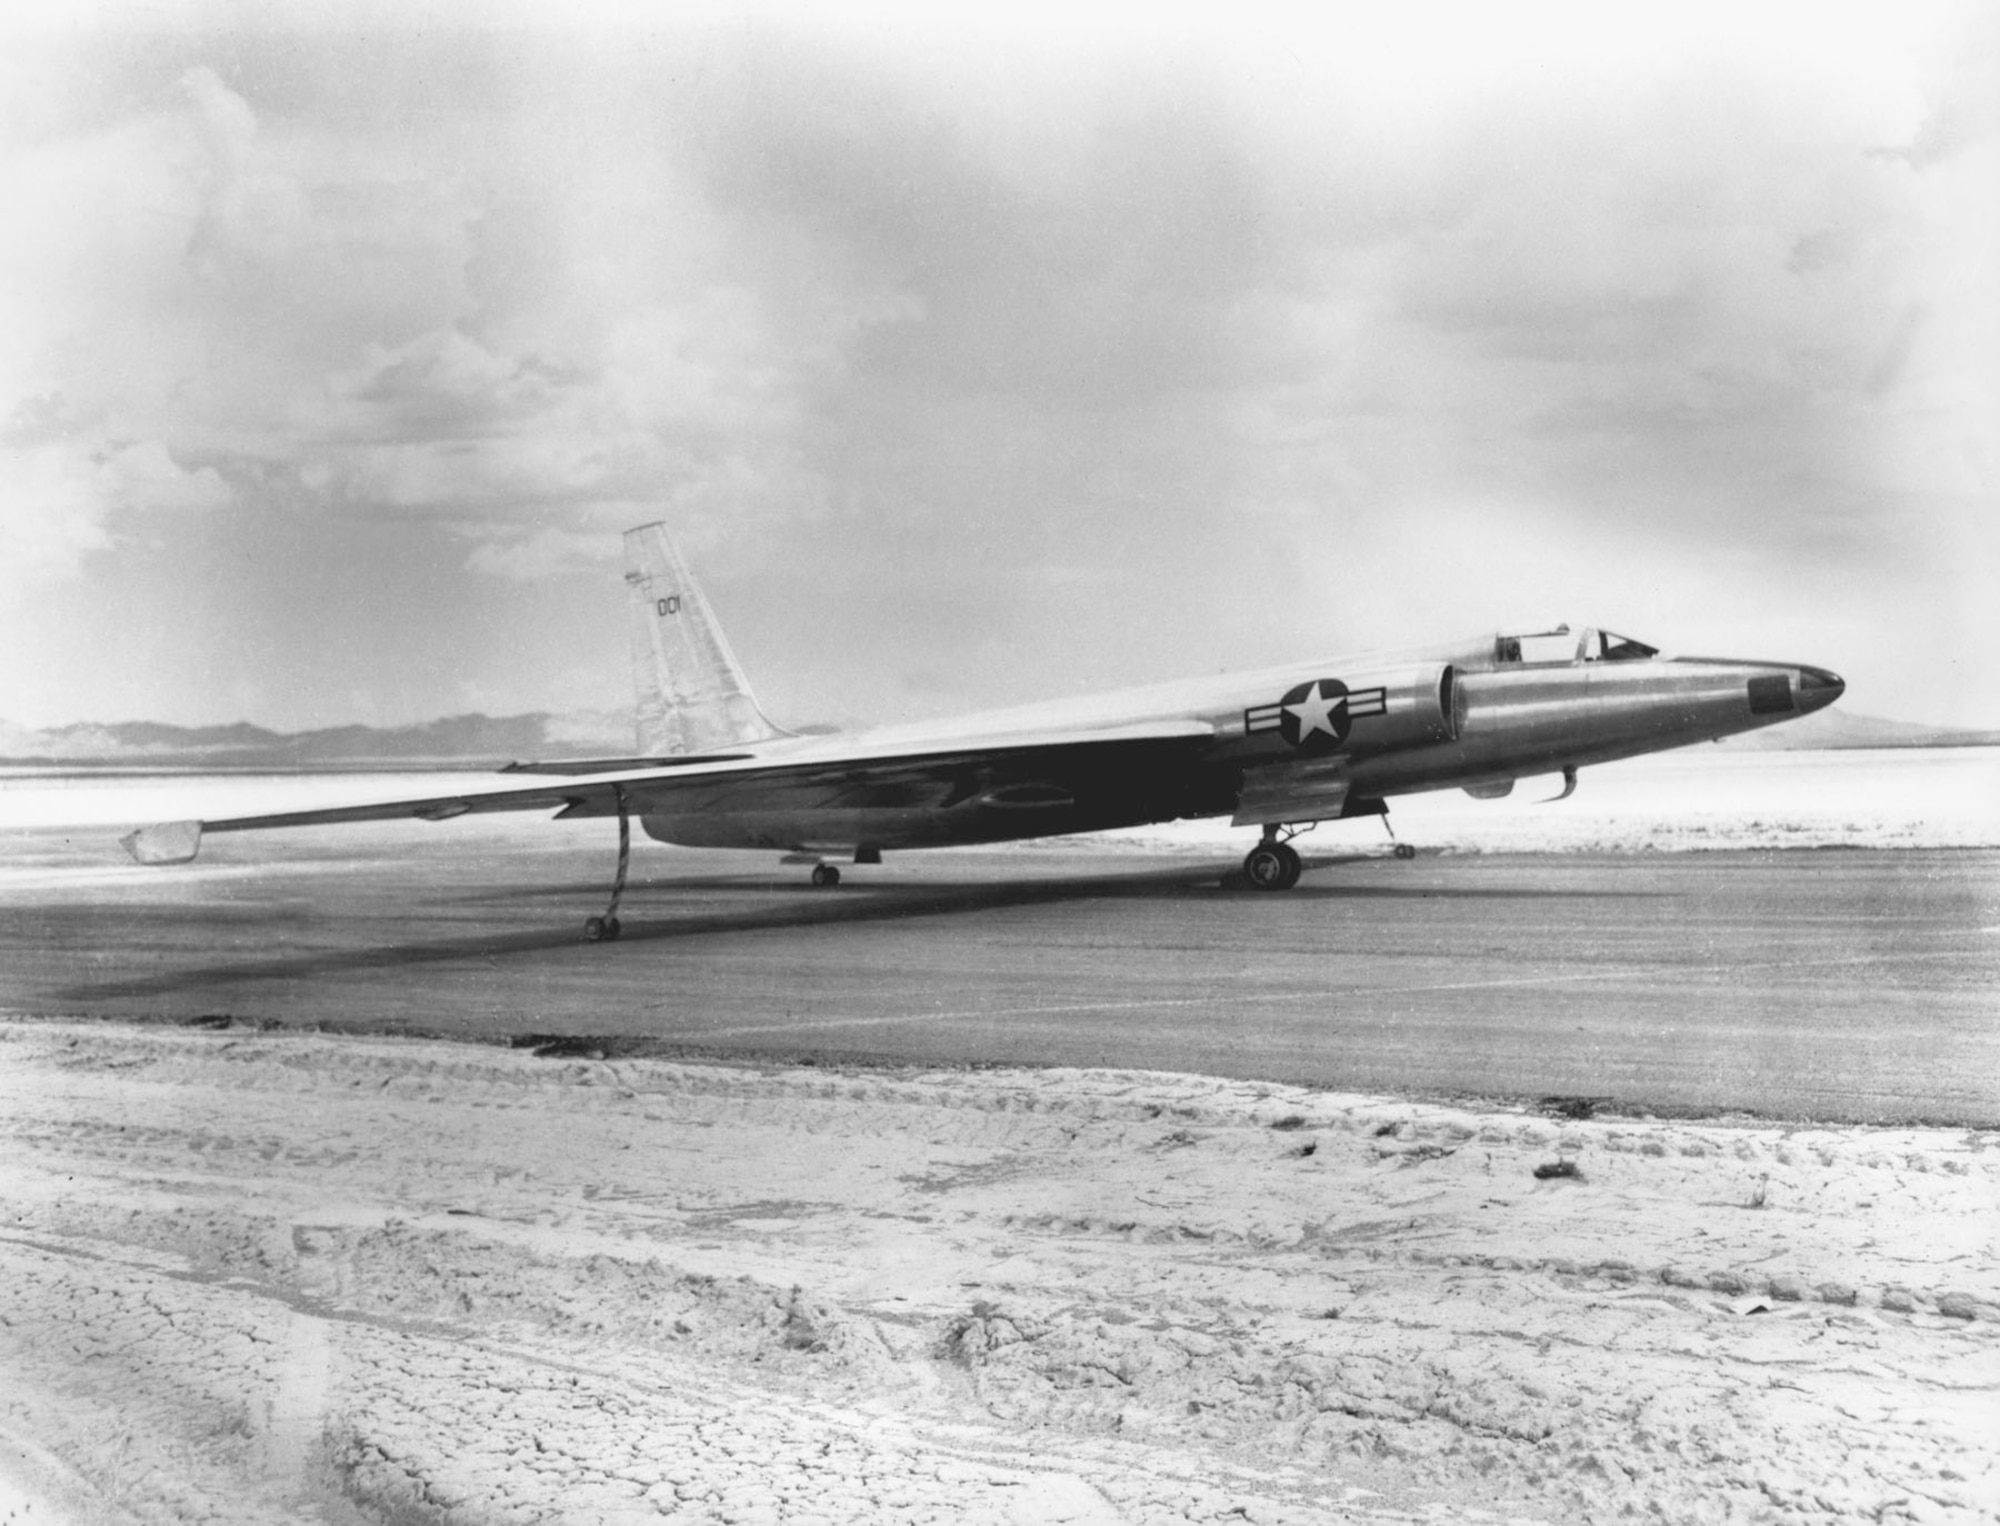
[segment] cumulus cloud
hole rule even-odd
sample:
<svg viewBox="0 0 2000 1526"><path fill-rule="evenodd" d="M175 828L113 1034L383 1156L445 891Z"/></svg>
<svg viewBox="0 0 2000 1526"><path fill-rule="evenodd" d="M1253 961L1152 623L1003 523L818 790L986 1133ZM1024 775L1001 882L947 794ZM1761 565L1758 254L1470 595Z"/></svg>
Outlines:
<svg viewBox="0 0 2000 1526"><path fill-rule="evenodd" d="M607 538L601 534L572 532L556 529L539 529L509 543L484 542L474 549L467 564L475 572L508 581L531 583L568 572L600 569L611 561Z"/></svg>
<svg viewBox="0 0 2000 1526"><path fill-rule="evenodd" d="M101 421L77 418L63 397L27 399L0 433L0 592L16 595L24 589L74 578L83 568L85 555L112 547L111 525L169 511L215 511L234 502L234 490L211 465L183 466L159 440L119 441L108 436Z"/></svg>
<svg viewBox="0 0 2000 1526"><path fill-rule="evenodd" d="M63 432L30 433L4 464L18 583L133 568L152 511L199 511L232 546L318 544L429 576L406 625L460 618L467 645L499 579L553 635L617 601L596 584L624 525L666 515L795 674L777 679L818 715L942 709L1074 683L1255 661L1537 610L1700 626L1752 610L1872 609L1882 673L1914 612L1950 611L1962 640L1982 637L1970 569L1993 566L1994 119L1981 68L1993 38L1949 6L1854 7L1779 20L1697 7L1330 12L1320 27L1209 26L1185 14L1136 30L795 21L559 28L319 29L307 49L281 26L102 39L52 54L0 135L0 316L21 340L0 353L0 416L61 396ZM1704 576L1719 558L1786 579Z"/></svg>

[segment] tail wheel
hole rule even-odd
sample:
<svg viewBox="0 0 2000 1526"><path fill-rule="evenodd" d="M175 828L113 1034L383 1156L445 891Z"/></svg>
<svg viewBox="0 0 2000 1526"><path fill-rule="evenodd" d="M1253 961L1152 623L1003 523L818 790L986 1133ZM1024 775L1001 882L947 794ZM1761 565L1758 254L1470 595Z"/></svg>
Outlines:
<svg viewBox="0 0 2000 1526"><path fill-rule="evenodd" d="M811 883L816 887L826 888L838 885L841 879L840 869L832 864L818 864L811 872Z"/></svg>
<svg viewBox="0 0 2000 1526"><path fill-rule="evenodd" d="M1417 856L1417 850L1415 846L1405 843L1397 843L1393 849L1395 858L1406 860L1413 859Z"/></svg>
<svg viewBox="0 0 2000 1526"><path fill-rule="evenodd" d="M604 916L587 918L584 928L584 939L588 942L616 941L622 930L619 920L616 916Z"/></svg>
<svg viewBox="0 0 2000 1526"><path fill-rule="evenodd" d="M1243 864L1244 875L1251 888L1264 891L1275 891L1293 888L1302 874L1302 862L1297 852L1282 842L1262 842L1247 855Z"/></svg>

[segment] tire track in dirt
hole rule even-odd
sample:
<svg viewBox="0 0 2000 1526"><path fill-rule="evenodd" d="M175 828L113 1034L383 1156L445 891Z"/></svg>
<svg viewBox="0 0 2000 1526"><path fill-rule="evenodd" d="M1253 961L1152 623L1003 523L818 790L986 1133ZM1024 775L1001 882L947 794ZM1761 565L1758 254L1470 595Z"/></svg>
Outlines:
<svg viewBox="0 0 2000 1526"><path fill-rule="evenodd" d="M2000 1497L1983 1442L2000 1410L1999 1150L1979 1132L1561 1118L1134 1072L827 1071L564 1057L426 1043L45 1024L0 1025L0 1146L8 1153L0 1259L12 1290L0 1344L31 1434L137 1519L526 1520L581 1500L596 1519L983 1520L1416 1519L1435 1507L1574 1519L1641 1511L1690 1520L1989 1519Z"/></svg>

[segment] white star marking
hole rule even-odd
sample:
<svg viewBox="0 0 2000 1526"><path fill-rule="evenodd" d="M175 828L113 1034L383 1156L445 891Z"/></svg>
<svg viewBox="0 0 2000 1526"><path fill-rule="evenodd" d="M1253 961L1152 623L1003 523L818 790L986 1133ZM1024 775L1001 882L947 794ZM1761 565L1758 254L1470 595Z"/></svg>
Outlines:
<svg viewBox="0 0 2000 1526"><path fill-rule="evenodd" d="M1304 698L1296 703L1283 706L1284 710L1297 718L1299 723L1299 740L1302 744L1313 732L1322 730L1337 739L1338 734L1330 719L1331 713L1346 697L1328 698L1322 695L1319 683L1315 682Z"/></svg>

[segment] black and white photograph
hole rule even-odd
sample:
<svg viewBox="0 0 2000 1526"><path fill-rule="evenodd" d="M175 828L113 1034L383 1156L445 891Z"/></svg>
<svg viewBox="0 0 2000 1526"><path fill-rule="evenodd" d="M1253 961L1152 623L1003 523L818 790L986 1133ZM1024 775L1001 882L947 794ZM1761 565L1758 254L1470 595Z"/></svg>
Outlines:
<svg viewBox="0 0 2000 1526"><path fill-rule="evenodd" d="M388 0L28 0L0 16L0 1516L20 1526L914 1526L2000 1523L2000 16L1984 0L1173 5Z"/></svg>

